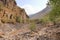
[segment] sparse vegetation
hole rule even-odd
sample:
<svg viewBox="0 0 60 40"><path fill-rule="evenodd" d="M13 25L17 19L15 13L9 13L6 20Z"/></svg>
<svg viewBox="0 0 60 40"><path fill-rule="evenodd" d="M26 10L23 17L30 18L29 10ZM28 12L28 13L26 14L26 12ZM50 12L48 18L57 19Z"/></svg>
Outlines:
<svg viewBox="0 0 60 40"><path fill-rule="evenodd" d="M50 0L49 2L50 4L48 5L51 5L52 9L50 13L49 12L49 17L50 21L52 21L55 25L57 21L60 20L59 17L60 19L60 0Z"/></svg>
<svg viewBox="0 0 60 40"><path fill-rule="evenodd" d="M45 17L41 19L42 20L40 21L45 23L50 21L54 23L55 25L60 19L60 0L49 0L49 5L50 5L52 9L49 13L49 14L45 16Z"/></svg>
<svg viewBox="0 0 60 40"><path fill-rule="evenodd" d="M16 21L20 23L22 23L22 21L21 17L16 17Z"/></svg>
<svg viewBox="0 0 60 40"><path fill-rule="evenodd" d="M31 23L30 26L30 30L33 31L34 31L36 27L35 23Z"/></svg>

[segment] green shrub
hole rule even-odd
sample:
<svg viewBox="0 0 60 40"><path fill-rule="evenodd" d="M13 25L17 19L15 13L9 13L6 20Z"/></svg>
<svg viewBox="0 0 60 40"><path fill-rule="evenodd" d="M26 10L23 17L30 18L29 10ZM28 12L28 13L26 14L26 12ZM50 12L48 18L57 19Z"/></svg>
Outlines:
<svg viewBox="0 0 60 40"><path fill-rule="evenodd" d="M33 31L34 31L36 27L35 23L31 23L30 26L30 30Z"/></svg>
<svg viewBox="0 0 60 40"><path fill-rule="evenodd" d="M49 15L47 15L42 18L40 20L41 23L44 24L50 21L49 19Z"/></svg>
<svg viewBox="0 0 60 40"><path fill-rule="evenodd" d="M22 21L21 17L16 17L16 22L22 23Z"/></svg>

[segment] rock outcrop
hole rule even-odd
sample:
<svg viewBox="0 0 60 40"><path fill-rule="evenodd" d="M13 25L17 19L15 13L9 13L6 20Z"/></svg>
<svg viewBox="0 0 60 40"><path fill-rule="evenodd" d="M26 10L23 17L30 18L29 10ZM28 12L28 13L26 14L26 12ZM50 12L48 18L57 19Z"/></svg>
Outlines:
<svg viewBox="0 0 60 40"><path fill-rule="evenodd" d="M0 21L3 22L8 23L21 22L26 22L26 21L28 17L28 16L25 11L25 10L17 6L16 2L14 1L16 0L0 0Z"/></svg>

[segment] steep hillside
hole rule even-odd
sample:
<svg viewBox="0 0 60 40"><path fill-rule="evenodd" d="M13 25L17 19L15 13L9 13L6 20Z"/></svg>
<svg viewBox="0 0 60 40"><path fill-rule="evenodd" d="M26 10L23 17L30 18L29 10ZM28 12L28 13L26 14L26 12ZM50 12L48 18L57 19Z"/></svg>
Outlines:
<svg viewBox="0 0 60 40"><path fill-rule="evenodd" d="M35 14L30 16L30 19L39 19L48 13L51 9L52 8L48 5L46 8L39 12Z"/></svg>
<svg viewBox="0 0 60 40"><path fill-rule="evenodd" d="M17 22L26 22L26 20L28 17L28 16L25 11L25 10L17 6L16 2L14 1L16 0L0 0L0 22L9 23L13 22L11 23ZM19 20L20 20L21 21L19 21Z"/></svg>

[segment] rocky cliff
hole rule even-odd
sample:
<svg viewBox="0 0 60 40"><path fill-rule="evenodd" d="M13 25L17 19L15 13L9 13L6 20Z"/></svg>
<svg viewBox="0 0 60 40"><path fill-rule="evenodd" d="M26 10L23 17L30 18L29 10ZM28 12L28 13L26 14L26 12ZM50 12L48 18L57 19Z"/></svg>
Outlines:
<svg viewBox="0 0 60 40"><path fill-rule="evenodd" d="M17 2L16 4L15 0L0 0L0 22L8 23L21 22L26 22L26 20L28 17L28 16L25 11L25 10L17 6Z"/></svg>

